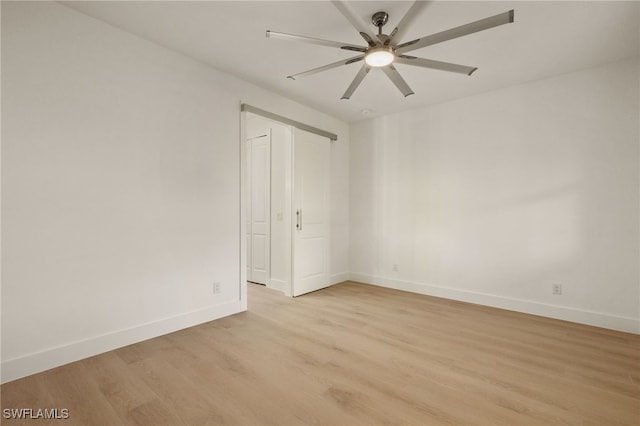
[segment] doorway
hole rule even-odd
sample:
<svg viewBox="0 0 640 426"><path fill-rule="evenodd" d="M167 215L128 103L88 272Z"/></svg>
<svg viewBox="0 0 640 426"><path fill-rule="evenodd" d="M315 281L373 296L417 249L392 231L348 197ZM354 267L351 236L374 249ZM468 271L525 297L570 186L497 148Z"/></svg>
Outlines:
<svg viewBox="0 0 640 426"><path fill-rule="evenodd" d="M243 198L245 202L245 240L246 275L247 281L260 283L291 296L297 296L329 286L330 280L329 265L330 199L330 139L282 122L245 111L243 147L242 151L245 159L245 181Z"/></svg>

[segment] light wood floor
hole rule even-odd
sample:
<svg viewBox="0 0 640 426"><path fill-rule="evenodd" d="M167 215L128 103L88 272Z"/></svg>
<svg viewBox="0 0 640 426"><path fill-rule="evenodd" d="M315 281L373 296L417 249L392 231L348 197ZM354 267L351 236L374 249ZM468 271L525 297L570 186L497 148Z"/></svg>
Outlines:
<svg viewBox="0 0 640 426"><path fill-rule="evenodd" d="M223 424L258 425L334 424L507 425L640 425L640 336L348 282L292 300L261 286L249 285L249 311L117 350L3 385L1 408L68 408L70 419L54 421L36 420L31 424L86 425L178 425ZM19 423L2 419L6 425Z"/></svg>

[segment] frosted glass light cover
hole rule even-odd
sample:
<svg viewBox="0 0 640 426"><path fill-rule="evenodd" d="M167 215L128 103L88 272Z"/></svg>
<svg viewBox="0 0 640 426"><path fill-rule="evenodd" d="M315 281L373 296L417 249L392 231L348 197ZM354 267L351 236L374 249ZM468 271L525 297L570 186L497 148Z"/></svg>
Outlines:
<svg viewBox="0 0 640 426"><path fill-rule="evenodd" d="M374 67L382 67L388 65L394 61L395 57L390 47L382 46L369 50L365 56L365 61L367 65Z"/></svg>

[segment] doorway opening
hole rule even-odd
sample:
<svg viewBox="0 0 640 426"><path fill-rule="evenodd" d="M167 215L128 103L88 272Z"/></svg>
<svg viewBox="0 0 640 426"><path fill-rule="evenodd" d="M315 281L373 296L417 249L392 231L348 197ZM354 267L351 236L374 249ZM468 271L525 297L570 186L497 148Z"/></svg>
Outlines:
<svg viewBox="0 0 640 426"><path fill-rule="evenodd" d="M243 272L247 281L261 284L290 296L296 296L330 286L329 262L330 201L330 138L244 109L243 116L243 133L241 154L243 159L242 210L243 223L241 251Z"/></svg>

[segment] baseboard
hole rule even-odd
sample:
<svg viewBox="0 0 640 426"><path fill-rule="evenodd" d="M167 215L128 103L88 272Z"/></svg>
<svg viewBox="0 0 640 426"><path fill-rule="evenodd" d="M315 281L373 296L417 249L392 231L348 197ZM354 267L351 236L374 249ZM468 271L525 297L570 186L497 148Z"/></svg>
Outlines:
<svg viewBox="0 0 640 426"><path fill-rule="evenodd" d="M290 283L284 281L271 278L267 287L269 288L283 292L286 296L291 296ZM334 285L346 281L350 279L350 272L342 272L340 273L332 274L330 277L329 285Z"/></svg>
<svg viewBox="0 0 640 426"><path fill-rule="evenodd" d="M1 382L4 383L102 353L135 343L224 317L244 311L241 301L234 301L226 303L140 325L87 339L70 343L43 351L26 355L21 357L2 361L1 368Z"/></svg>
<svg viewBox="0 0 640 426"><path fill-rule="evenodd" d="M415 282L407 281L361 273L350 273L350 280L378 286L455 300L520 312L610 329L637 334L640 334L640 319L634 318L617 316L609 314L555 305L546 304L520 299L444 287Z"/></svg>
<svg viewBox="0 0 640 426"><path fill-rule="evenodd" d="M285 281L281 280L277 280L272 278L269 281L269 285L266 286L272 289L280 291L286 293L285 289L286 289L288 285L291 285Z"/></svg>
<svg viewBox="0 0 640 426"><path fill-rule="evenodd" d="M8 360L3 360L1 364L1 383L9 382L17 379L125 346L247 310L239 300L199 310L121 330L80 341L73 342L43 351ZM534 302L530 301L419 283L360 273L351 273L346 272L331 275L331 285L350 280L378 286L494 307L626 332L640 334L640 320L632 318L616 316L608 314Z"/></svg>
<svg viewBox="0 0 640 426"><path fill-rule="evenodd" d="M339 283L350 280L351 275L350 272L342 272L340 273L332 274L330 277L330 285L338 284Z"/></svg>

